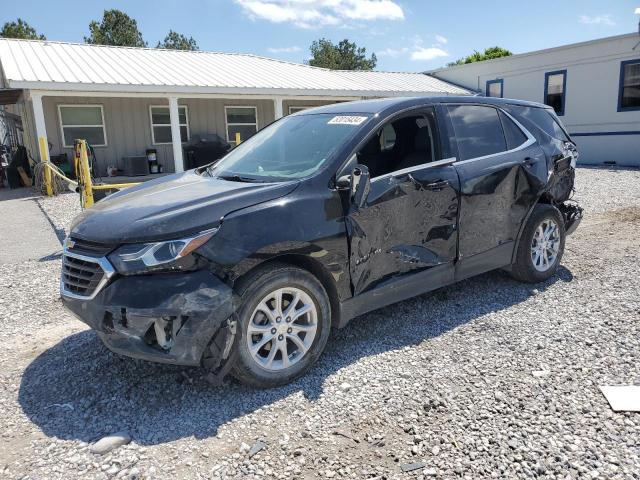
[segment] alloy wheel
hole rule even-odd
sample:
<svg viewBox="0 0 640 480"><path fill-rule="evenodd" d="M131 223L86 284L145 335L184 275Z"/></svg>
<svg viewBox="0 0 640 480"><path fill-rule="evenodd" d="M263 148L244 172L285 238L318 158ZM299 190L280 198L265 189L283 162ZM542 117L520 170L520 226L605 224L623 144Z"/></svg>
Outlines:
<svg viewBox="0 0 640 480"><path fill-rule="evenodd" d="M545 272L554 266L560 249L560 233L558 225L553 219L546 218L539 224L534 233L531 245L531 258L534 268L538 271Z"/></svg>
<svg viewBox="0 0 640 480"><path fill-rule="evenodd" d="M251 358L262 368L271 371L278 371L288 368L301 360L307 353L312 345L318 329L318 315L316 306L310 295L301 289L293 287L279 288L265 296L254 310L248 325L246 339Z"/></svg>

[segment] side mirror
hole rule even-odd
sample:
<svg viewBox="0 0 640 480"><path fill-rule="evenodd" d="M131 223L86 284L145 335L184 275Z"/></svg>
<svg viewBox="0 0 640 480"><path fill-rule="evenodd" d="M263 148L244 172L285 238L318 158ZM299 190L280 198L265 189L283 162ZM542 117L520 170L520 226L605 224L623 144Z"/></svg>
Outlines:
<svg viewBox="0 0 640 480"><path fill-rule="evenodd" d="M357 164L352 169L350 173L339 177L336 182L336 185L339 190L349 190L351 201L360 208L365 204L370 188L370 174L368 168L362 164Z"/></svg>

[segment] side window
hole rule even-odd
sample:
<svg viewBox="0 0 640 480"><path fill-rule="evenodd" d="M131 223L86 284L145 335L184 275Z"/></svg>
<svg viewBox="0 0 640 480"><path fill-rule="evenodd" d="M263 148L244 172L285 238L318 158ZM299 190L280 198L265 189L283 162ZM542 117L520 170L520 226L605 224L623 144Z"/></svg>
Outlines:
<svg viewBox="0 0 640 480"><path fill-rule="evenodd" d="M569 141L568 137L556 119L552 109L539 108L533 107L517 107L517 111L514 112L515 116L521 115L535 125L535 127L551 137L563 141ZM533 130L526 126L530 131Z"/></svg>
<svg viewBox="0 0 640 480"><path fill-rule="evenodd" d="M526 142L527 137L524 133L507 115L500 111L499 114L502 124L507 145L507 149L510 150L516 148Z"/></svg>
<svg viewBox="0 0 640 480"><path fill-rule="evenodd" d="M488 106L468 105L449 105L448 110L455 134L458 148L459 160L465 160L503 152L507 150L505 138L497 109Z"/></svg>
<svg viewBox="0 0 640 480"><path fill-rule="evenodd" d="M377 177L401 170L426 164L439 158L434 111L430 110L424 113L409 115L394 120L381 127L357 154L358 162L368 167L372 178Z"/></svg>

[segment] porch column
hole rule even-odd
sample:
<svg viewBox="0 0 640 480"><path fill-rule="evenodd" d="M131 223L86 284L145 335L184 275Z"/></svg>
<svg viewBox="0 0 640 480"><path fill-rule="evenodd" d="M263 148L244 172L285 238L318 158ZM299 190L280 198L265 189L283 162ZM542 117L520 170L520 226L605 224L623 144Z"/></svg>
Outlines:
<svg viewBox="0 0 640 480"><path fill-rule="evenodd" d="M282 97L278 97L274 99L274 104L275 120L277 120L283 117L283 99Z"/></svg>
<svg viewBox="0 0 640 480"><path fill-rule="evenodd" d="M38 93L32 93L31 96L36 134L36 139L39 152L39 157L41 162L48 162L50 158L49 153L48 140L46 132L46 127L42 101L42 95ZM49 196L53 195L53 190L51 180L51 173L49 169L45 167L44 174L44 183L47 195Z"/></svg>
<svg viewBox="0 0 640 480"><path fill-rule="evenodd" d="M169 106L171 130L174 164L175 172L183 172L184 168L182 150L178 103L178 97L173 97L169 97Z"/></svg>
<svg viewBox="0 0 640 480"><path fill-rule="evenodd" d="M41 94L32 93L31 96L34 119L37 141L39 149L40 161L48 161L49 157L48 144L44 114Z"/></svg>

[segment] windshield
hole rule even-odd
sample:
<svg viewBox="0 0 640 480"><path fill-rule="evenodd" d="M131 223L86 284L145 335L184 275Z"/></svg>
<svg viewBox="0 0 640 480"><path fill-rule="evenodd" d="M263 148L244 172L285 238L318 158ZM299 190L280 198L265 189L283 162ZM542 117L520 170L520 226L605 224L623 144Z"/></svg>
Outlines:
<svg viewBox="0 0 640 480"><path fill-rule="evenodd" d="M345 141L353 135L356 131L369 117L364 115L309 114L286 117L262 130L246 141L242 143L209 169L209 174L213 176L238 181L283 181L302 178L310 175L317 171Z"/></svg>

